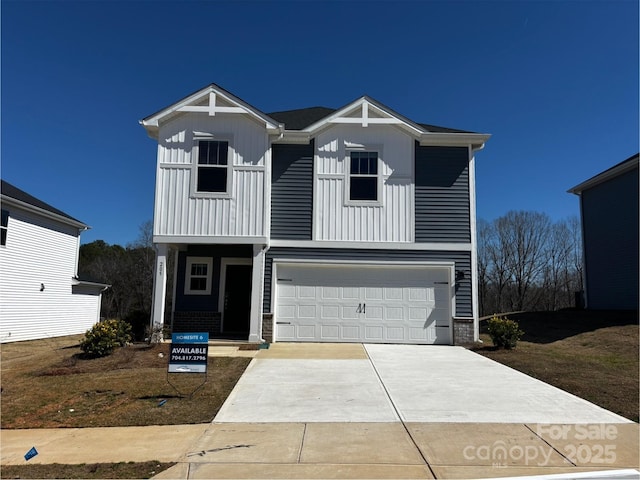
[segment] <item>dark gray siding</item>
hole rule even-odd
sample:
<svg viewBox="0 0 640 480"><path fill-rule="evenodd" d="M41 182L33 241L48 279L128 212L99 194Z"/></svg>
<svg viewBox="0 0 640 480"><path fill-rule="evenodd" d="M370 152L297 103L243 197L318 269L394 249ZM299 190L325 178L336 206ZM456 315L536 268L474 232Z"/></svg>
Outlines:
<svg viewBox="0 0 640 480"><path fill-rule="evenodd" d="M469 159L467 147L441 147L419 146L416 142L415 151L415 234L416 242L470 242L471 237L470 228L469 178Z"/></svg>
<svg viewBox="0 0 640 480"><path fill-rule="evenodd" d="M307 145L272 145L272 193L271 216L271 238L278 239L312 240L313 200L313 165L314 143Z"/></svg>
<svg viewBox="0 0 640 480"><path fill-rule="evenodd" d="M589 308L598 309L637 309L639 300L638 295L639 285L638 281L639 247L638 231L639 227L639 217L638 168L610 180L583 191L581 197L584 235L587 303Z"/></svg>
<svg viewBox="0 0 640 480"><path fill-rule="evenodd" d="M176 311L205 312L218 312L218 307L220 280L221 257L252 258L254 248L250 245L190 245L187 251L179 252L178 257L177 276L175 280L176 284L176 297L174 301ZM198 257L213 257L212 287L210 295L184 295L185 279L186 258L191 256Z"/></svg>
<svg viewBox="0 0 640 480"><path fill-rule="evenodd" d="M338 249L304 248L291 248L273 247L267 252L264 276L265 280L264 287L264 301L263 305L265 313L271 312L272 264L274 258L282 259L286 258L305 259L310 259L378 261L382 260L407 261L454 261L456 271L463 271L466 276L455 285L456 297L456 315L460 317L472 316L471 295L471 281L470 252L411 251L401 250Z"/></svg>

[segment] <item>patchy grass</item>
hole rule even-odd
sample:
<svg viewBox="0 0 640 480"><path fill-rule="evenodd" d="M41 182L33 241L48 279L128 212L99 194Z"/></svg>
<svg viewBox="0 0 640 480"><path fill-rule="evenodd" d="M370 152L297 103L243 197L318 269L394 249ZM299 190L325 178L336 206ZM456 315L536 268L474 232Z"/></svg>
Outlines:
<svg viewBox="0 0 640 480"><path fill-rule="evenodd" d="M13 466L4 465L0 467L0 474L1 478L26 479L144 479L150 478L176 464L151 461L152 462L128 463L90 464L69 465L53 464L40 464Z"/></svg>
<svg viewBox="0 0 640 480"><path fill-rule="evenodd" d="M568 310L557 312L534 312L507 315L511 319L517 321L525 334L514 350L498 350L491 346L491 339L486 333L486 322L481 322L481 337L485 346L473 347L474 351L592 402L636 422L639 418L639 333L637 312L601 312Z"/></svg>
<svg viewBox="0 0 640 480"><path fill-rule="evenodd" d="M167 374L168 344L147 345L143 344L119 348L111 356L95 359L85 359L78 346L81 337L62 337L64 338L6 344L2 346L1 357L2 365L1 428L36 428L122 426L188 424L211 422L250 361L246 358L209 358L207 382L191 396L190 395L204 380L204 374ZM159 406L162 399L167 401Z"/></svg>

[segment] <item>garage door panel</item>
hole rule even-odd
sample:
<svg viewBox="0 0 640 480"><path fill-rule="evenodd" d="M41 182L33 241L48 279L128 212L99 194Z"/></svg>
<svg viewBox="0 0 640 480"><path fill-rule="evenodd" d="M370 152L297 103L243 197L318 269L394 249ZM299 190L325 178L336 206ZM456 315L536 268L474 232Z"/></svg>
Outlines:
<svg viewBox="0 0 640 480"><path fill-rule="evenodd" d="M372 342L380 342L384 340L383 331L384 333L384 328L381 326L365 326L365 340Z"/></svg>
<svg viewBox="0 0 640 480"><path fill-rule="evenodd" d="M354 287L343 287L342 290L342 298L346 300L359 300L360 298L360 288Z"/></svg>
<svg viewBox="0 0 640 480"><path fill-rule="evenodd" d="M340 317L340 305L321 305L321 317L324 321L325 319L329 320L338 320Z"/></svg>
<svg viewBox="0 0 640 480"><path fill-rule="evenodd" d="M341 317L344 319L349 320L355 320L359 319L359 313L357 313L357 304L356 306L352 305L348 305L346 306L342 306L341 309L342 313Z"/></svg>
<svg viewBox="0 0 640 480"><path fill-rule="evenodd" d="M428 316L428 309L425 307L409 307L408 312L409 313L408 317L409 321L414 322L423 322L427 320Z"/></svg>
<svg viewBox="0 0 640 480"><path fill-rule="evenodd" d="M336 324L323 324L320 326L321 334L321 340L331 340L335 341L339 339L340 327Z"/></svg>
<svg viewBox="0 0 640 480"><path fill-rule="evenodd" d="M297 291L298 298L302 298L315 299L316 297L316 287L312 286L299 286L298 289L298 293Z"/></svg>
<svg viewBox="0 0 640 480"><path fill-rule="evenodd" d="M382 300L383 298L383 288L376 288L368 287L364 289L364 299L367 300Z"/></svg>
<svg viewBox="0 0 640 480"><path fill-rule="evenodd" d="M450 267L417 267L349 265L285 265L277 264L276 323L275 339L282 341L311 341L415 343L450 343L450 329L440 327L448 327L451 321L451 295L448 283L451 273Z"/></svg>
<svg viewBox="0 0 640 480"><path fill-rule="evenodd" d="M306 325L298 325L295 333L299 339L316 340L316 331L317 325Z"/></svg>
<svg viewBox="0 0 640 480"><path fill-rule="evenodd" d="M383 313L384 309L383 306L371 306L367 305L366 307L365 316L365 320L383 320Z"/></svg>
<svg viewBox="0 0 640 480"><path fill-rule="evenodd" d="M305 319L316 319L317 315L317 305L313 304L309 305L300 305L298 308L298 317Z"/></svg>
<svg viewBox="0 0 640 480"><path fill-rule="evenodd" d="M386 320L391 322L404 320L405 315L404 314L404 308L402 307L387 307L386 310Z"/></svg>
<svg viewBox="0 0 640 480"><path fill-rule="evenodd" d="M337 287L328 287L324 286L326 287L317 287L321 289L321 298L327 300L337 300L341 297L339 295L340 289Z"/></svg>

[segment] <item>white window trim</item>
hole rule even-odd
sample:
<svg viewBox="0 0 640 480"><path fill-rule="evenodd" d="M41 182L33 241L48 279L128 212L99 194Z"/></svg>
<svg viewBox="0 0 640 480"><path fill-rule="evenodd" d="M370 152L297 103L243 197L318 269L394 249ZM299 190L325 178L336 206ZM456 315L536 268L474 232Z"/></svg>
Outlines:
<svg viewBox="0 0 640 480"><path fill-rule="evenodd" d="M192 170L191 179L191 198L231 198L232 194L234 169L233 160L235 157L235 151L233 145L233 134L218 134L198 132L194 132L192 144L192 157L191 166ZM227 183L225 192L201 192L197 191L197 186L199 146L199 141L224 141L228 142L227 162Z"/></svg>
<svg viewBox="0 0 640 480"><path fill-rule="evenodd" d="M185 276L184 295L210 295L211 293L213 273L213 257L187 257L186 260ZM194 264L207 264L206 286L205 290L191 290L190 286L191 282L190 281L192 277L191 272L191 266Z"/></svg>
<svg viewBox="0 0 640 480"><path fill-rule="evenodd" d="M382 161L383 155L383 145L379 144L357 144L345 142L344 153L344 206L365 206L382 207L383 203L382 199L383 195L383 174L382 169L384 165ZM377 162L377 200L350 200L351 152L377 152L378 159Z"/></svg>

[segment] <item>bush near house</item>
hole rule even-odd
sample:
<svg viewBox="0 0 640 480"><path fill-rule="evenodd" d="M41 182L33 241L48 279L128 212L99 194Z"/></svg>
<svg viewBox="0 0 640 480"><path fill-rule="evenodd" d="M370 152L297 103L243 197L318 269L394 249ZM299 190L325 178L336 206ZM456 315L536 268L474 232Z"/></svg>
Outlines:
<svg viewBox="0 0 640 480"><path fill-rule="evenodd" d="M509 349L515 348L518 341L524 333L519 327L518 323L505 317L494 316L488 320L488 332L495 347Z"/></svg>
<svg viewBox="0 0 640 480"><path fill-rule="evenodd" d="M94 358L103 357L109 355L114 351L116 347L124 346L132 340L132 329L130 323L117 319L108 319L97 323L90 329L86 332L85 336L80 345L81 350L88 356Z"/></svg>

